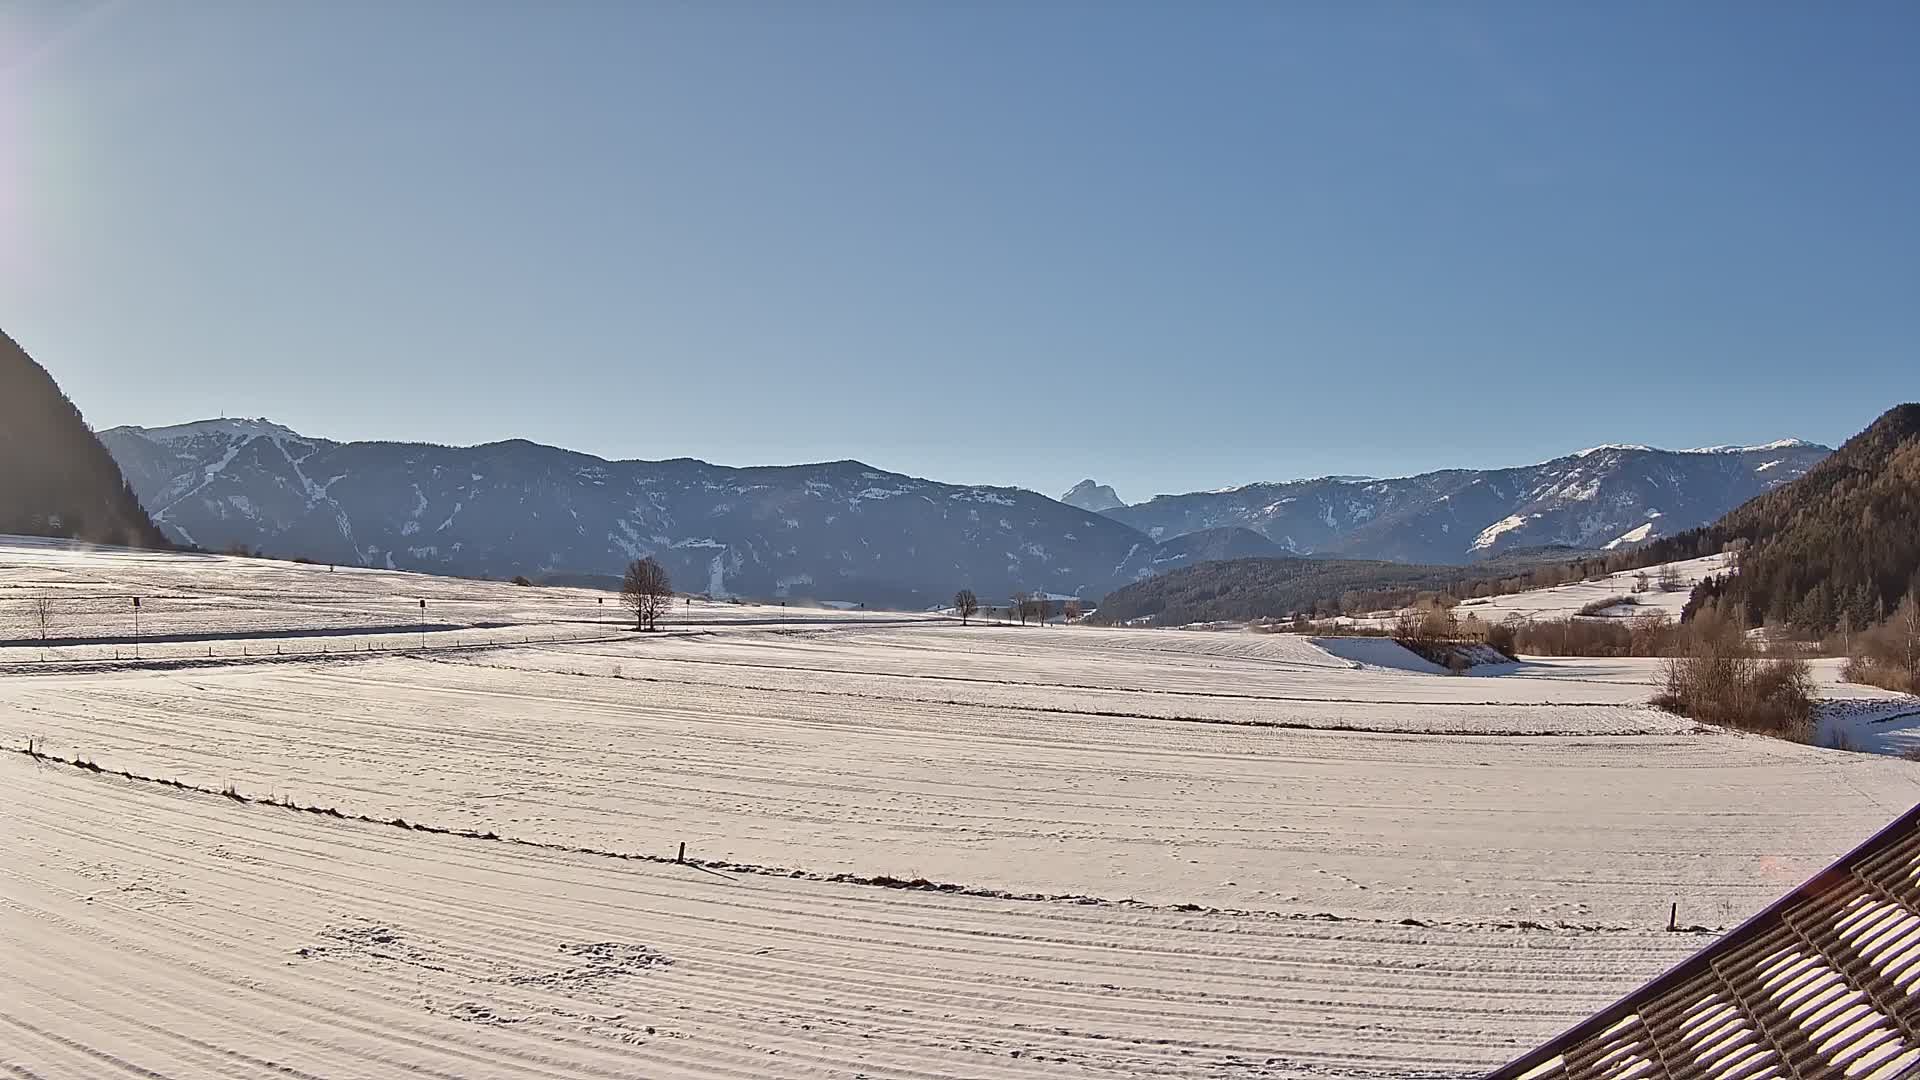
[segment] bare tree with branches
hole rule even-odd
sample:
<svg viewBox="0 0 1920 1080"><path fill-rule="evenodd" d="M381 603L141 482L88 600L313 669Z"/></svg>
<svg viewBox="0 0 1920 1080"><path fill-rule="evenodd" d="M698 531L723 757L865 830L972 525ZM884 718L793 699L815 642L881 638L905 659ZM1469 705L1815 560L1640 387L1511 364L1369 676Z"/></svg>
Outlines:
<svg viewBox="0 0 1920 1080"><path fill-rule="evenodd" d="M1023 625L1030 619L1037 624L1044 626L1045 622L1048 602L1044 593L1024 594L1020 604L1022 621Z"/></svg>
<svg viewBox="0 0 1920 1080"><path fill-rule="evenodd" d="M1658 588L1663 592L1672 592L1679 591L1685 586L1677 566L1672 563L1666 563L1660 567L1657 578Z"/></svg>
<svg viewBox="0 0 1920 1080"><path fill-rule="evenodd" d="M657 618L669 603L673 594L670 579L664 568L650 556L630 563L623 580L621 595L622 603L633 610L636 616L636 630L651 631L656 628Z"/></svg>
<svg viewBox="0 0 1920 1080"><path fill-rule="evenodd" d="M49 632L53 622L53 600L46 598L38 598L32 601L32 613L37 629L39 638L43 643L49 638Z"/></svg>
<svg viewBox="0 0 1920 1080"><path fill-rule="evenodd" d="M963 625L967 625L968 620L979 611L979 606L976 594L970 589L961 589L954 594L953 603L956 612L963 619Z"/></svg>
<svg viewBox="0 0 1920 1080"><path fill-rule="evenodd" d="M1905 667L1912 679L1920 682L1920 592L1910 592L1896 611L1892 621L1896 634L1896 640L1900 645Z"/></svg>

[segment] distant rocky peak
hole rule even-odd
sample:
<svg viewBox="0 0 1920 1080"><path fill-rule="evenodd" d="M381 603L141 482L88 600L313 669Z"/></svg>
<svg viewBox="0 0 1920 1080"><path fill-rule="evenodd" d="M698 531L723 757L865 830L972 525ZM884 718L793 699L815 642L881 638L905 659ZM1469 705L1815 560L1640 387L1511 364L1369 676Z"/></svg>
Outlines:
<svg viewBox="0 0 1920 1080"><path fill-rule="evenodd" d="M1077 508L1097 513L1126 506L1111 486L1099 484L1089 477L1079 482L1060 497L1059 501Z"/></svg>

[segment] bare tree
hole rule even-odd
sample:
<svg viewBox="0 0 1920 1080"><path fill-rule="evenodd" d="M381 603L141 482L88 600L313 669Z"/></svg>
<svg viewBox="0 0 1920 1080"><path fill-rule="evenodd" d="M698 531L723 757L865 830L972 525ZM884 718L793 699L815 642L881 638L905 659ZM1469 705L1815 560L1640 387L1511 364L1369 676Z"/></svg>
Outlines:
<svg viewBox="0 0 1920 1080"><path fill-rule="evenodd" d="M1684 586L1680 573L1676 565L1672 563L1666 563L1661 566L1657 578L1658 589L1663 592L1671 592L1680 591Z"/></svg>
<svg viewBox="0 0 1920 1080"><path fill-rule="evenodd" d="M1076 622L1084 616L1084 609L1081 600L1076 599L1065 602L1063 609L1063 616L1068 623Z"/></svg>
<svg viewBox="0 0 1920 1080"><path fill-rule="evenodd" d="M1904 655L1904 666L1911 677L1920 678L1920 593L1910 592L1905 598L1893 617L1893 624Z"/></svg>
<svg viewBox="0 0 1920 1080"><path fill-rule="evenodd" d="M621 599L623 604L634 610L636 617L636 629L650 631L655 629L658 616L669 603L673 594L670 580L666 570L650 556L630 563L623 580Z"/></svg>
<svg viewBox="0 0 1920 1080"><path fill-rule="evenodd" d="M53 619L52 601L47 598L39 598L32 601L32 612L37 628L39 639L44 643L48 638Z"/></svg>
<svg viewBox="0 0 1920 1080"><path fill-rule="evenodd" d="M953 604L956 611L963 620L963 626L979 609L978 599L972 589L961 589L954 595Z"/></svg>
<svg viewBox="0 0 1920 1080"><path fill-rule="evenodd" d="M1030 609L1031 601L1029 593L1020 590L1013 595L1009 611L1010 618L1016 611L1024 626Z"/></svg>

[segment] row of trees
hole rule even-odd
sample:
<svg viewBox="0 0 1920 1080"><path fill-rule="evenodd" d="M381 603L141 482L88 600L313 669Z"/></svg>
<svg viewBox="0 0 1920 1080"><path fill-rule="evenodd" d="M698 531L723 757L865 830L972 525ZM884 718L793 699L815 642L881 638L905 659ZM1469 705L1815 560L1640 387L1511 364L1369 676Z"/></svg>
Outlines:
<svg viewBox="0 0 1920 1080"><path fill-rule="evenodd" d="M648 631L656 630L658 618L669 607L674 594L668 572L652 556L631 561L624 575L621 590L621 602L635 613L637 630ZM1044 594L1021 592L1014 595L1007 609L1008 618L1019 618L1023 625L1029 621L1042 622L1047 618L1051 602ZM981 612L981 606L977 595L972 589L961 589L953 596L953 607L965 624ZM1074 599L1061 602L1061 612L1070 621L1079 619L1083 612L1081 601Z"/></svg>
<svg viewBox="0 0 1920 1080"><path fill-rule="evenodd" d="M1023 626L1029 621L1045 623L1052 602L1043 594L1024 592L1014 594L1007 609L1008 618L1019 618ZM962 588L953 596L953 608L966 624L982 610L974 590ZM1082 617L1084 609L1078 598L1061 602L1061 614L1069 621L1075 621Z"/></svg>

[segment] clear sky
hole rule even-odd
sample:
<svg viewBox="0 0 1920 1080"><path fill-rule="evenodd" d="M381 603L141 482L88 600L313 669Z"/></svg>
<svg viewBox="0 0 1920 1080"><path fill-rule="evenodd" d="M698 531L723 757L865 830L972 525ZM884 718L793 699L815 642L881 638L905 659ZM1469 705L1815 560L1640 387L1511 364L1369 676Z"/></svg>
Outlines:
<svg viewBox="0 0 1920 1080"><path fill-rule="evenodd" d="M315 435L470 443L519 436L609 456L779 463L852 457L921 476L1059 490L1090 474L1131 498L1266 479L1525 463L1608 440L1679 446L1797 436L1837 442L1920 385L1920 3L1758 3L928 3L911 0L732 3L19 0L0 7L0 324L49 367L96 426L260 414Z"/></svg>

